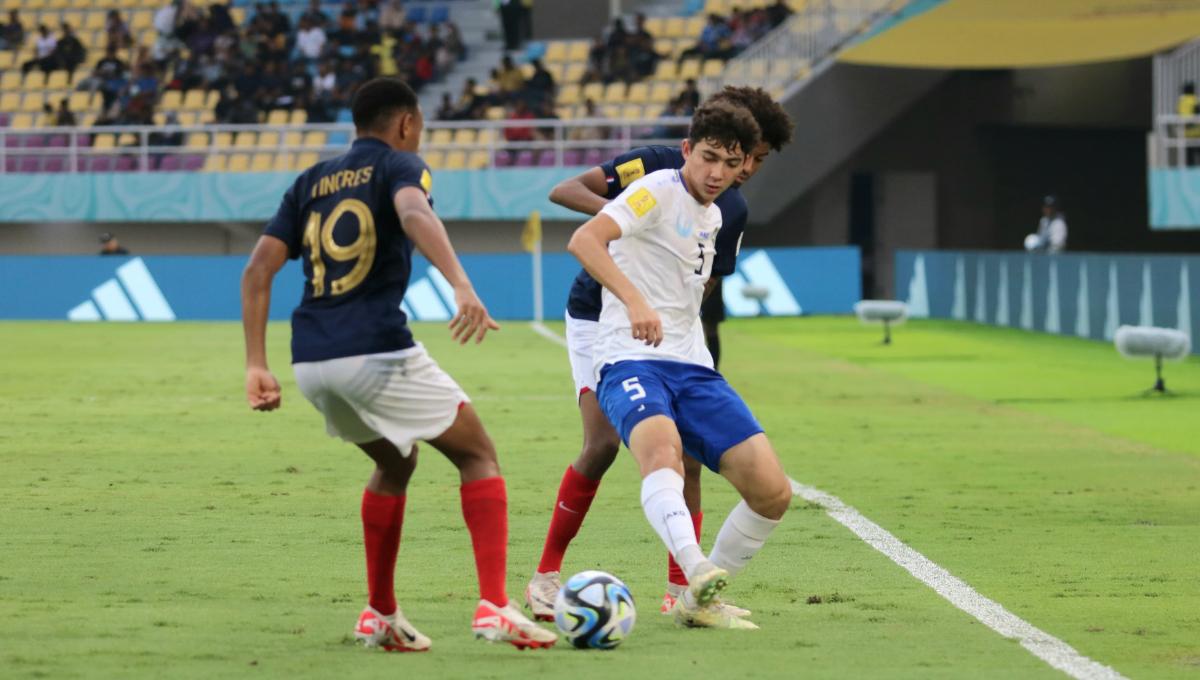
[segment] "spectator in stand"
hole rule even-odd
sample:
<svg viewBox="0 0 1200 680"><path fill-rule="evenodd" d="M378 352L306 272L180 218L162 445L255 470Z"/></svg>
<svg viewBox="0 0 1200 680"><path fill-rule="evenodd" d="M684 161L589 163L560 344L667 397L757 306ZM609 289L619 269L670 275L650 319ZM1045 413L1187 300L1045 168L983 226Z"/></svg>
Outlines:
<svg viewBox="0 0 1200 680"><path fill-rule="evenodd" d="M699 56L703 58L729 58L733 51L730 41L731 35L730 29L726 22L717 14L709 14L707 22L701 33L699 40L696 45L683 51L680 56L680 60L694 56Z"/></svg>
<svg viewBox="0 0 1200 680"><path fill-rule="evenodd" d="M208 7L210 23L213 31L219 36L238 30L230 12L231 4L224 4L214 3Z"/></svg>
<svg viewBox="0 0 1200 680"><path fill-rule="evenodd" d="M418 56L412 67L412 76L409 81L415 91L419 91L426 84L434 80L435 76L434 57L432 50L423 47L417 49Z"/></svg>
<svg viewBox="0 0 1200 680"><path fill-rule="evenodd" d="M330 27L330 17L321 8L321 0L310 0L308 9L302 14L300 18L307 21L311 25L325 30Z"/></svg>
<svg viewBox="0 0 1200 680"><path fill-rule="evenodd" d="M609 136L609 127L600 122L570 128L569 139L576 141L589 141L605 139ZM593 99L586 98L582 118L600 120L605 118Z"/></svg>
<svg viewBox="0 0 1200 680"><path fill-rule="evenodd" d="M556 90L556 84L552 74L548 71L539 59L534 59L531 63L535 70L525 85L528 99L536 105L546 101L554 101Z"/></svg>
<svg viewBox="0 0 1200 680"><path fill-rule="evenodd" d="M0 27L0 49L7 49L18 52L23 45L25 37L25 30L17 9L10 9L9 14L8 21Z"/></svg>
<svg viewBox="0 0 1200 680"><path fill-rule="evenodd" d="M108 256L128 255L129 251L123 247L121 245L114 234L106 232L100 235L99 240L102 246L99 255Z"/></svg>
<svg viewBox="0 0 1200 680"><path fill-rule="evenodd" d="M534 141L534 132L532 127L509 127L504 130L505 139L510 142L530 142ZM508 117L509 120L531 120L535 118L533 113L523 99L517 99Z"/></svg>
<svg viewBox="0 0 1200 680"><path fill-rule="evenodd" d="M399 70L396 53L398 41L391 33L381 33L377 43L370 48L375 66L374 73L380 76L396 76Z"/></svg>
<svg viewBox="0 0 1200 680"><path fill-rule="evenodd" d="M394 31L398 30L403 26L405 19L405 14L401 0L385 0L385 3L379 14L379 21L380 25L383 30Z"/></svg>
<svg viewBox="0 0 1200 680"><path fill-rule="evenodd" d="M169 129L166 131L159 131L151 132L148 136L148 145L152 147L173 147L182 146L183 142L183 133L179 126L180 124L177 112L170 111L165 114L165 126Z"/></svg>
<svg viewBox="0 0 1200 680"><path fill-rule="evenodd" d="M74 33L71 26L64 22L61 27L62 34L56 43L53 55L59 69L66 70L68 75L68 82L73 81L75 71L86 59L86 50Z"/></svg>
<svg viewBox="0 0 1200 680"><path fill-rule="evenodd" d="M210 55L214 52L217 35L213 30L208 17L202 17L189 32L185 41L191 56L196 58L202 55Z"/></svg>
<svg viewBox="0 0 1200 680"><path fill-rule="evenodd" d="M501 66L496 76L499 92L505 100L511 99L524 88L525 80L521 71L514 63L512 58L506 55L502 59Z"/></svg>
<svg viewBox="0 0 1200 680"><path fill-rule="evenodd" d="M659 124L649 130L650 139L669 140L681 139L687 135L687 126ZM686 117L685 108L680 97L676 97L671 100L660 114L660 118Z"/></svg>
<svg viewBox="0 0 1200 680"><path fill-rule="evenodd" d="M658 62L663 56L657 53L654 44L654 38L645 27L646 16L640 13L635 16L635 29L629 36L627 42L630 49L630 60L638 78L648 77L656 70Z"/></svg>
<svg viewBox="0 0 1200 680"><path fill-rule="evenodd" d="M327 39L323 29L303 17L299 23L300 28L296 38L296 49L304 59L313 62L321 58Z"/></svg>
<svg viewBox="0 0 1200 680"><path fill-rule="evenodd" d="M446 121L457 119L457 111L454 105L450 92L443 92L440 104L436 112L436 119Z"/></svg>
<svg viewBox="0 0 1200 680"><path fill-rule="evenodd" d="M700 104L701 96L694 79L687 79L685 82L685 88L678 96L680 103L684 110L684 115L690 116Z"/></svg>
<svg viewBox="0 0 1200 680"><path fill-rule="evenodd" d="M73 127L77 125L77 118L74 112L70 110L68 99L64 97L60 100L58 109L55 113L54 125L62 127Z"/></svg>
<svg viewBox="0 0 1200 680"><path fill-rule="evenodd" d="M520 49L522 41L521 35L522 31L523 14L526 10L520 0L495 0L500 17L506 50L512 51Z"/></svg>
<svg viewBox="0 0 1200 680"><path fill-rule="evenodd" d="M629 36L624 23L620 17L614 19L604 43L609 50L625 45Z"/></svg>
<svg viewBox="0 0 1200 680"><path fill-rule="evenodd" d="M125 49L133 46L133 41L131 33L127 23L123 20L119 11L115 9L112 9L107 12L105 22L106 45L111 45L115 46L119 49Z"/></svg>
<svg viewBox="0 0 1200 680"><path fill-rule="evenodd" d="M775 4L768 6L765 11L770 28L774 28L779 26L790 17L793 12L788 6L784 0L776 0Z"/></svg>
<svg viewBox="0 0 1200 680"><path fill-rule="evenodd" d="M30 71L36 68L40 69L47 77L57 66L55 48L57 44L57 38L52 35L49 28L44 24L39 24L38 33L34 46L34 58L22 64L22 76L27 76Z"/></svg>
<svg viewBox="0 0 1200 680"><path fill-rule="evenodd" d="M480 103L480 98L477 93L478 83L474 78L468 78L465 82L455 106L456 110L455 119L470 119L474 117L473 113Z"/></svg>
<svg viewBox="0 0 1200 680"><path fill-rule="evenodd" d="M459 61L464 60L467 54L467 47L462 39L461 34L456 24L448 21L445 25L445 35L444 37L446 49Z"/></svg>
<svg viewBox="0 0 1200 680"><path fill-rule="evenodd" d="M90 88L93 92L97 90L101 93L103 109L108 109L126 84L126 77L128 70L128 64L119 58L117 47L110 43L106 50L105 56L98 61L92 73Z"/></svg>
<svg viewBox="0 0 1200 680"><path fill-rule="evenodd" d="M318 69L318 73L313 83L313 88L314 96L319 99L332 100L335 94L337 81L332 64L329 60L322 61Z"/></svg>

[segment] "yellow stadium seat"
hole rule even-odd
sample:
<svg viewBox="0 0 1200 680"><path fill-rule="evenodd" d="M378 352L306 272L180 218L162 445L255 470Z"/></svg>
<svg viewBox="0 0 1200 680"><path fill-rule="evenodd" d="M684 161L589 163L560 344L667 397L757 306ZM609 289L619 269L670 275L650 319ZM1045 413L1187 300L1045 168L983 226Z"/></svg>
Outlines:
<svg viewBox="0 0 1200 680"><path fill-rule="evenodd" d="M6 70L14 68L16 59L13 51L5 50L0 52L0 70Z"/></svg>
<svg viewBox="0 0 1200 680"><path fill-rule="evenodd" d="M280 142L279 132L269 131L259 133L258 146L272 149L278 147Z"/></svg>
<svg viewBox="0 0 1200 680"><path fill-rule="evenodd" d="M725 0L706 0L703 12L705 15L710 14L716 14L724 16L729 14L729 3Z"/></svg>
<svg viewBox="0 0 1200 680"><path fill-rule="evenodd" d="M203 169L206 172L223 172L227 170L228 164L227 158L224 154L214 153L207 156Z"/></svg>
<svg viewBox="0 0 1200 680"><path fill-rule="evenodd" d="M606 87L602 96L605 102L612 104L624 103L626 96L626 87L625 82L617 81L610 84Z"/></svg>
<svg viewBox="0 0 1200 680"><path fill-rule="evenodd" d="M51 72L46 78L43 87L48 90L58 90L68 88L67 76L67 72L60 70Z"/></svg>
<svg viewBox="0 0 1200 680"><path fill-rule="evenodd" d="M281 126L287 124L288 112L284 110L277 109L271 111L268 115L266 123L273 126Z"/></svg>
<svg viewBox="0 0 1200 680"><path fill-rule="evenodd" d="M646 117L643 107L639 105L627 104L622 108L621 117L626 120L634 120L641 119Z"/></svg>
<svg viewBox="0 0 1200 680"><path fill-rule="evenodd" d="M544 61L549 62L561 62L566 60L568 50L566 42L556 40L550 42L543 57Z"/></svg>
<svg viewBox="0 0 1200 680"><path fill-rule="evenodd" d="M565 65L563 77L560 82L560 86L565 83L576 84L580 82L587 69L586 62L572 62Z"/></svg>
<svg viewBox="0 0 1200 680"><path fill-rule="evenodd" d="M230 172L245 172L250 170L250 155L245 153L236 153L230 155L228 162L227 169Z"/></svg>
<svg viewBox="0 0 1200 680"><path fill-rule="evenodd" d="M430 138L430 143L439 146L451 144L453 134L452 130L446 129L437 129L432 131Z"/></svg>
<svg viewBox="0 0 1200 680"><path fill-rule="evenodd" d="M302 145L302 133L295 131L291 131L284 134L283 145L286 148L293 149Z"/></svg>
<svg viewBox="0 0 1200 680"><path fill-rule="evenodd" d="M563 120L571 120L574 116L573 107L567 106L558 106L556 109L556 115Z"/></svg>
<svg viewBox="0 0 1200 680"><path fill-rule="evenodd" d="M65 9L72 6L72 0L46 0L46 7L52 9Z"/></svg>
<svg viewBox="0 0 1200 680"><path fill-rule="evenodd" d="M213 146L218 149L227 149L233 147L233 135L229 132L219 132L215 134L213 141Z"/></svg>
<svg viewBox="0 0 1200 680"><path fill-rule="evenodd" d="M621 117L621 107L616 105L605 105L599 108L605 117L611 119L617 119Z"/></svg>
<svg viewBox="0 0 1200 680"><path fill-rule="evenodd" d="M92 94L89 92L75 92L70 95L69 102L69 106L71 110L77 113L81 113L91 108Z"/></svg>
<svg viewBox="0 0 1200 680"><path fill-rule="evenodd" d="M105 29L106 21L105 13L101 11L89 11L81 27L81 28L90 31L95 31Z"/></svg>
<svg viewBox="0 0 1200 680"><path fill-rule="evenodd" d="M14 111L19 108L21 99L21 93L10 91L4 91L0 96L0 111Z"/></svg>
<svg viewBox="0 0 1200 680"><path fill-rule="evenodd" d="M654 42L654 49L659 55L667 59L672 59L676 57L675 50L676 41L671 39L656 39Z"/></svg>
<svg viewBox="0 0 1200 680"><path fill-rule="evenodd" d="M193 111L183 111L177 113L179 124L185 126L193 126L198 124L198 114Z"/></svg>
<svg viewBox="0 0 1200 680"><path fill-rule="evenodd" d="M672 60L660 60L657 65L654 73L652 79L658 81L673 81L677 79L678 75L678 67L676 62Z"/></svg>
<svg viewBox="0 0 1200 680"><path fill-rule="evenodd" d="M725 62L719 59L709 59L704 62L702 73L703 77L710 78L720 77L724 70ZM781 63L786 63L786 60L781 60Z"/></svg>
<svg viewBox="0 0 1200 680"><path fill-rule="evenodd" d="M166 123L166 114L162 112L157 112L153 114L153 124L156 126L164 126Z"/></svg>
<svg viewBox="0 0 1200 680"><path fill-rule="evenodd" d="M661 37L676 38L685 37L686 24L685 19L678 17L671 17L665 20L663 32L655 37Z"/></svg>
<svg viewBox="0 0 1200 680"><path fill-rule="evenodd" d="M656 104L665 104L672 98L672 85L666 82L659 82L654 84L650 92L649 102Z"/></svg>
<svg viewBox="0 0 1200 680"><path fill-rule="evenodd" d="M46 7L47 0L23 0L25 1L17 6L24 11L37 10Z"/></svg>
<svg viewBox="0 0 1200 680"><path fill-rule="evenodd" d="M767 64L765 61L756 59L750 62L748 73L749 78L753 81L760 81L766 77L767 73Z"/></svg>
<svg viewBox="0 0 1200 680"><path fill-rule="evenodd" d="M692 39L698 39L704 27L707 20L705 16L695 16L688 19L685 24L683 33L681 37Z"/></svg>
<svg viewBox="0 0 1200 680"><path fill-rule="evenodd" d="M527 80L531 78L535 71L534 66L530 63L524 63L518 67L521 72L523 77Z"/></svg>
<svg viewBox="0 0 1200 680"><path fill-rule="evenodd" d="M68 24L74 29L78 30L84 23L84 13L81 11L73 11L64 11L60 16L60 22Z"/></svg>
<svg viewBox="0 0 1200 680"><path fill-rule="evenodd" d="M661 17L647 17L644 25L646 30L654 37L661 37L665 32L665 19Z"/></svg>
<svg viewBox="0 0 1200 680"><path fill-rule="evenodd" d="M6 71L0 78L0 90L7 92L14 90L18 90L22 88L22 78L21 73L14 71Z"/></svg>
<svg viewBox="0 0 1200 680"><path fill-rule="evenodd" d="M477 142L480 145L489 145L495 140L495 130L488 128L479 130Z"/></svg>
<svg viewBox="0 0 1200 680"><path fill-rule="evenodd" d="M422 158L429 167L434 170L440 170L443 165L444 154L440 151L433 151L422 154Z"/></svg>
<svg viewBox="0 0 1200 680"><path fill-rule="evenodd" d="M29 112L38 112L42 111L46 99L43 95L32 92L27 92L21 101L20 111Z"/></svg>
<svg viewBox="0 0 1200 680"><path fill-rule="evenodd" d="M307 123L307 111L301 109L297 109L290 112L289 124L294 125L303 125Z"/></svg>
<svg viewBox="0 0 1200 680"><path fill-rule="evenodd" d="M477 130L470 128L463 128L455 131L454 136L453 143L457 145L472 145L476 143L477 135Z"/></svg>
<svg viewBox="0 0 1200 680"><path fill-rule="evenodd" d="M479 150L471 153L468 159L467 164L468 169L475 170L486 168L489 164L489 154L487 151Z"/></svg>
<svg viewBox="0 0 1200 680"><path fill-rule="evenodd" d="M680 80L693 79L700 75L701 63L699 59L687 59L681 63L676 77Z"/></svg>
<svg viewBox="0 0 1200 680"><path fill-rule="evenodd" d="M92 143L92 149L110 149L115 148L116 144L115 136L111 133L102 133L94 136Z"/></svg>
<svg viewBox="0 0 1200 680"><path fill-rule="evenodd" d="M33 118L31 114L27 113L17 113L11 117L9 127L13 129L27 129L33 127Z"/></svg>
<svg viewBox="0 0 1200 680"><path fill-rule="evenodd" d="M626 94L626 100L628 103L643 104L649 100L649 85L643 82L631 84Z"/></svg>
<svg viewBox="0 0 1200 680"><path fill-rule="evenodd" d="M288 153L281 153L275 155L274 161L272 167L273 170L279 172L288 172L293 170L295 166L295 158L294 154Z"/></svg>
<svg viewBox="0 0 1200 680"><path fill-rule="evenodd" d="M250 169L254 172L268 172L272 170L274 159L274 154L265 152L254 153L251 163Z"/></svg>
<svg viewBox="0 0 1200 680"><path fill-rule="evenodd" d="M234 140L234 148L251 148L258 145L258 137L257 133L253 132L242 131L237 133Z"/></svg>
<svg viewBox="0 0 1200 680"><path fill-rule="evenodd" d="M132 33L137 34L152 26L153 17L153 13L149 11L139 11L131 14L129 25Z"/></svg>
<svg viewBox="0 0 1200 680"><path fill-rule="evenodd" d="M564 105L573 105L579 103L581 99L581 89L578 84L572 83L561 88L559 92L558 103Z"/></svg>
<svg viewBox="0 0 1200 680"><path fill-rule="evenodd" d="M296 162L295 169L298 170L306 170L320 161L319 154L315 152L307 152L299 155Z"/></svg>
<svg viewBox="0 0 1200 680"><path fill-rule="evenodd" d="M465 152L460 150L457 150L447 153L443 167L448 170L461 170L466 168L467 157Z"/></svg>
<svg viewBox="0 0 1200 680"><path fill-rule="evenodd" d="M186 147L190 149L204 149L208 147L209 143L209 137L208 133L200 132L193 132L188 135L187 140Z"/></svg>
<svg viewBox="0 0 1200 680"><path fill-rule="evenodd" d="M198 89L191 89L183 96L180 107L186 110L192 111L199 110L206 108L205 103L205 92Z"/></svg>
<svg viewBox="0 0 1200 680"><path fill-rule="evenodd" d="M303 145L307 147L324 147L327 143L327 136L326 132L315 131L304 134Z"/></svg>
<svg viewBox="0 0 1200 680"><path fill-rule="evenodd" d="M590 83L583 87L582 93L583 99L591 99L599 103L603 97L605 86L601 83Z"/></svg>
<svg viewBox="0 0 1200 680"><path fill-rule="evenodd" d="M240 7L235 7L229 12L236 26L241 26L245 23L246 17L245 9ZM307 165L303 165L298 161L298 167L307 168L316 162L315 158L313 162Z"/></svg>
<svg viewBox="0 0 1200 680"><path fill-rule="evenodd" d="M182 96L180 91L176 90L169 90L163 93L160 103L160 108L164 110L179 110L182 106Z"/></svg>
<svg viewBox="0 0 1200 680"><path fill-rule="evenodd" d="M97 118L97 114L93 112L89 112L81 115L77 115L77 120L80 126L85 128L93 126Z"/></svg>
<svg viewBox="0 0 1200 680"><path fill-rule="evenodd" d="M801 12L806 9L808 0L789 0L788 5L793 12Z"/></svg>
<svg viewBox="0 0 1200 680"><path fill-rule="evenodd" d="M216 122L215 112L211 110L205 110L198 113L197 124L206 125L211 124L215 124Z"/></svg>
<svg viewBox="0 0 1200 680"><path fill-rule="evenodd" d="M220 98L220 92L216 90L210 90L206 95L203 109L214 110Z"/></svg>
<svg viewBox="0 0 1200 680"><path fill-rule="evenodd" d="M141 140L139 135L134 133L122 133L117 140L117 146L140 146Z"/></svg>
<svg viewBox="0 0 1200 680"><path fill-rule="evenodd" d="M589 56L590 46L588 41L571 41L568 51L567 61L587 61Z"/></svg>
<svg viewBox="0 0 1200 680"><path fill-rule="evenodd" d="M507 112L503 106L493 106L488 108L485 115L487 120L501 120L505 119Z"/></svg>

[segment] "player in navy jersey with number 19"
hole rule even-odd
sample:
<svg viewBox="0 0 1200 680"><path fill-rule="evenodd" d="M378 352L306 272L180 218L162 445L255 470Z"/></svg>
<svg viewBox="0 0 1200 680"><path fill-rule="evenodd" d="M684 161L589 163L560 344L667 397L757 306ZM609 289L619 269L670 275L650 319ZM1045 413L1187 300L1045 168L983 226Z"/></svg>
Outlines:
<svg viewBox="0 0 1200 680"><path fill-rule="evenodd" d="M582 524L605 472L615 459L620 445L619 435L605 417L596 398L596 384L593 372L593 351L601 308L601 285L582 269L570 290L566 313L566 334L575 387L583 425L584 442L580 455L566 470L560 484L540 562L526 590L526 601L536 618L552 618L553 600L560 586L559 573L565 552ZM720 277L733 274L749 208L738 187L753 178L772 151L779 151L792 140L793 124L786 112L762 88L726 87L705 102L723 102L747 110L761 129L761 142L751 151L734 185L714 199L724 224L716 236L716 251L702 315L705 336L715 364L719 359L719 341L715 330L717 318L723 318L723 303L720 297ZM680 147L650 146L637 148L557 185L549 197L557 204L593 216L633 182L658 170L683 168L684 157ZM685 494L699 539L702 516L700 509L700 463L684 456ZM660 611L667 614L688 584L683 571L668 557L668 582ZM727 605L729 612L743 615L749 612Z"/></svg>
<svg viewBox="0 0 1200 680"><path fill-rule="evenodd" d="M410 278L412 248L417 247L453 286L457 311L449 325L455 341L482 340L489 329L497 329L457 259L444 227L432 209L432 175L417 153L423 120L414 91L399 79L379 78L362 85L351 104L358 137L345 155L319 163L299 176L254 249L242 279L247 398L254 410L271 411L280 406L280 386L267 367L265 336L272 280L288 258L303 258L306 281L303 296L292 317L292 352L295 376L301 392L325 417L327 432L361 448L376 464L363 496L361 509L366 551L369 603L360 616L354 635L367 646L394 651L425 651L431 642L407 621L395 602L394 577L408 482L417 464L417 441L427 441L459 468L462 510L473 544L481 595L471 627L477 637L524 647L550 647L557 635L536 625L509 603L506 593L507 497L493 445L464 392L413 339L401 306Z"/></svg>

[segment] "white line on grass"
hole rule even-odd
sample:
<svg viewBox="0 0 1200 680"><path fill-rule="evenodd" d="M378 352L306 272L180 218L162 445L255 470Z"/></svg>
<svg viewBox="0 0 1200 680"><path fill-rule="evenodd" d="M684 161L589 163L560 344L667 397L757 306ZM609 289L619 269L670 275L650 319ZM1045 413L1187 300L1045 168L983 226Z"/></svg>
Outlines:
<svg viewBox="0 0 1200 680"><path fill-rule="evenodd" d="M892 534L834 496L790 479L794 495L821 506L835 520L957 607L1004 637L1018 641L1028 651L1051 666L1078 680L1128 680L1116 670L1088 658L1063 641L1041 630L1010 612L998 603L980 594L968 584L905 544ZM566 347L566 340L537 321L530 325L541 336Z"/></svg>

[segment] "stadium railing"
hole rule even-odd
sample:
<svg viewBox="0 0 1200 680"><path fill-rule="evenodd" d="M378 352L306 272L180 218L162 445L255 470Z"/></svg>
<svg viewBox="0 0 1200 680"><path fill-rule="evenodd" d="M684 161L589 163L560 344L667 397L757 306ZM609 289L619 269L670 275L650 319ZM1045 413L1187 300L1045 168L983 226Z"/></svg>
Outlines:
<svg viewBox="0 0 1200 680"><path fill-rule="evenodd" d="M719 77L701 78L700 87L705 94L714 92L725 85L748 85L762 87L778 100L790 96L792 87L806 79L815 65L849 40L867 29L878 19L900 11L911 0L824 0L811 2L735 58L728 61Z"/></svg>
<svg viewBox="0 0 1200 680"><path fill-rule="evenodd" d="M1200 87L1200 38L1183 45L1168 53L1156 55L1154 62L1154 91L1156 116L1171 115L1178 115L1178 99L1184 84L1189 82Z"/></svg>
<svg viewBox="0 0 1200 680"><path fill-rule="evenodd" d="M239 125L59 127L16 129L0 128L0 173L205 171L295 171L346 150L354 136L354 126L342 123L287 126ZM555 167L599 164L612 156L635 147L651 144L678 145L691 119L686 116L632 119L541 119L485 121L429 121L420 151L435 169L479 169L495 167ZM503 131L512 128L537 130L541 138L530 141L508 141ZM207 162L211 156L241 157L235 167L224 164L216 168ZM160 144L163 135L181 135L181 144ZM589 130L596 138L574 139L576 130ZM459 131L468 131L469 141L456 140ZM107 135L105 144L97 146L96 139Z"/></svg>
<svg viewBox="0 0 1200 680"><path fill-rule="evenodd" d="M1200 115L1189 116L1171 115L1159 115L1155 117L1154 129L1150 136L1148 167L1153 168L1184 168L1188 166L1188 149L1200 149Z"/></svg>

